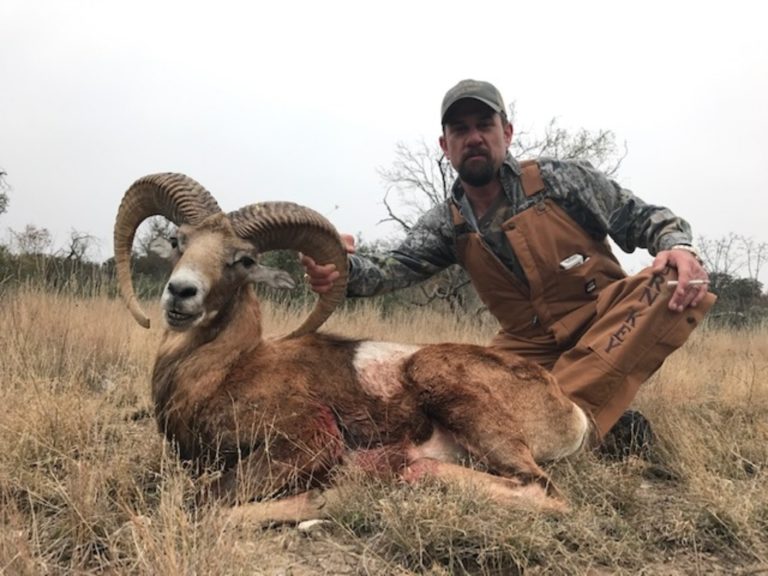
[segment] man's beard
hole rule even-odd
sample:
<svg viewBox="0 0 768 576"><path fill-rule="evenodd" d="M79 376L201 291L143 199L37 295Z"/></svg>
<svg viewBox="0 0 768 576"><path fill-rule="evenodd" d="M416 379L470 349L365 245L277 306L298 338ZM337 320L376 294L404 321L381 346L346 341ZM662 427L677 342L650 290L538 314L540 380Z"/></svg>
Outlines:
<svg viewBox="0 0 768 576"><path fill-rule="evenodd" d="M479 162L474 152L467 155L473 158L471 163L466 160L462 161L458 169L458 174L461 180L470 186L481 187L490 183L494 178L496 171L489 156L482 152L478 153L484 157L484 161Z"/></svg>

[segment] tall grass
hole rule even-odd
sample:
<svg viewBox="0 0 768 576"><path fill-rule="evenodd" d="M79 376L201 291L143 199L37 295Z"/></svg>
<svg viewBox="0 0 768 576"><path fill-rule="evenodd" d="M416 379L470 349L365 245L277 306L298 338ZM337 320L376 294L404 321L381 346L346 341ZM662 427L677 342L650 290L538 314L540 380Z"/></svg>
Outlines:
<svg viewBox="0 0 768 576"><path fill-rule="evenodd" d="M501 509L455 487L432 483L414 488L359 479L350 481L344 504L334 507L334 521L309 535L289 526L268 529L232 525L215 505L197 506L198 488L158 434L151 413L148 381L159 331L139 329L121 303L102 295L86 299L24 288L0 294L0 574L463 574L722 574L768 572L768 330L732 332L701 329L644 387L636 403L653 423L659 439L654 461L606 462L588 453L551 466L550 473L574 506L569 516L555 518ZM383 313L373 304L335 314L326 329L345 335L412 342L458 341L482 343L490 338L494 327L436 315L425 309ZM303 312L264 304L267 334L283 334L299 323ZM158 309L149 305L150 315L158 321Z"/></svg>

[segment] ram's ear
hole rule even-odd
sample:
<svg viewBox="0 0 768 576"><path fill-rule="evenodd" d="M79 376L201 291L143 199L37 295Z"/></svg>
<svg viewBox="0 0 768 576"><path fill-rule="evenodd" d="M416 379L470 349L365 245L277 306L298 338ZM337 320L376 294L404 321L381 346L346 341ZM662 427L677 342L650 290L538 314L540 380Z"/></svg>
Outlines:
<svg viewBox="0 0 768 576"><path fill-rule="evenodd" d="M291 275L285 271L278 269L260 265L253 265L248 273L250 281L254 283L264 283L272 288L281 289L294 289L295 283Z"/></svg>
<svg viewBox="0 0 768 576"><path fill-rule="evenodd" d="M166 239L162 237L157 237L151 241L149 248L150 252L164 259L170 259L174 257L175 251L171 243Z"/></svg>

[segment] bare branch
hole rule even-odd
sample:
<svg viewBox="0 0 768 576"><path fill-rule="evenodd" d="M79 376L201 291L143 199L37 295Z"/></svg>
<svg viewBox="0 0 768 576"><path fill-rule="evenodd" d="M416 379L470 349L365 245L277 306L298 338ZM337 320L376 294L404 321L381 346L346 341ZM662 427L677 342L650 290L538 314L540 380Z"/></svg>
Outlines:
<svg viewBox="0 0 768 576"><path fill-rule="evenodd" d="M8 208L9 202L9 197L8 193L10 190L10 186L5 179L8 173L1 169L0 170L0 215L6 212Z"/></svg>
<svg viewBox="0 0 768 576"><path fill-rule="evenodd" d="M422 140L412 147L400 141L395 147L395 159L390 168L378 168L379 175L388 186L383 202L389 216L381 221L396 221L405 231L409 230L421 214L433 206L443 202L449 195L451 182L454 176L452 168L438 147L428 145ZM396 203L392 198L392 192L396 197Z"/></svg>
<svg viewBox="0 0 768 576"><path fill-rule="evenodd" d="M383 219L379 220L379 223L393 221L397 223L406 231L410 230L411 226L409 223L397 216L394 210L390 204L388 200L389 191L387 191L383 199L383 203L389 215L388 217Z"/></svg>
<svg viewBox="0 0 768 576"><path fill-rule="evenodd" d="M146 256L150 254L150 247L153 241L159 238L169 239L175 228L174 224L168 220L160 216L156 216L149 219L142 224L137 234L134 246L135 252L141 256Z"/></svg>
<svg viewBox="0 0 768 576"><path fill-rule="evenodd" d="M748 278L758 280L762 266L768 261L768 243L758 243L752 238L748 238L741 236L740 239L744 256L744 264L747 270Z"/></svg>
<svg viewBox="0 0 768 576"><path fill-rule="evenodd" d="M731 232L729 235L718 239L711 239L704 237L700 237L697 242L697 246L701 257L710 272L728 275L734 277L738 276L740 272L745 266L745 245L744 238Z"/></svg>
<svg viewBox="0 0 768 576"><path fill-rule="evenodd" d="M98 244L98 239L93 235L73 229L71 229L68 243L65 247L57 251L55 255L68 260L81 263L87 261L89 252Z"/></svg>
<svg viewBox="0 0 768 576"><path fill-rule="evenodd" d="M524 131L518 132L516 137L513 141L511 148L513 155L520 158L535 157L547 157L563 159L588 161L598 169L611 176L616 174L620 165L627 154L627 144L623 142L623 151L620 152L615 139L615 134L609 130L600 130L593 132L585 129L581 129L573 133L559 125L557 118L553 118L544 129L544 133L540 136Z"/></svg>
<svg viewBox="0 0 768 576"><path fill-rule="evenodd" d="M14 250L21 254L36 255L47 253L52 245L52 237L50 231L45 228L40 228L28 223L24 230L20 232L10 230Z"/></svg>

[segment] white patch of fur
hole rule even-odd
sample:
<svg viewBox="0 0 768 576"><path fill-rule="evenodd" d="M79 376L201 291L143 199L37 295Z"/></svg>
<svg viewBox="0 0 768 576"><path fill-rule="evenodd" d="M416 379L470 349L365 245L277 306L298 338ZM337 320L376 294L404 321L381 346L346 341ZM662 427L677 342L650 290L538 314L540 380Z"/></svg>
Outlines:
<svg viewBox="0 0 768 576"><path fill-rule="evenodd" d="M582 408L574 404L573 436L571 436L572 442L563 444L558 452L552 455L548 459L555 460L563 458L575 453L587 444L591 430L591 425L590 420Z"/></svg>
<svg viewBox="0 0 768 576"><path fill-rule="evenodd" d="M353 362L356 371L361 385L366 392L374 396L385 398L389 398L401 388L401 373L403 361L421 347L415 345L387 342L363 342L357 348Z"/></svg>
<svg viewBox="0 0 768 576"><path fill-rule="evenodd" d="M204 300L207 294L209 288L207 279L192 267L185 266L175 270L166 285L161 300L161 305L166 311L173 306L174 297L170 292L167 285L172 282L180 286L196 288L197 291L194 297L184 299L176 304L180 304L181 311L187 313L198 313L202 311Z"/></svg>

